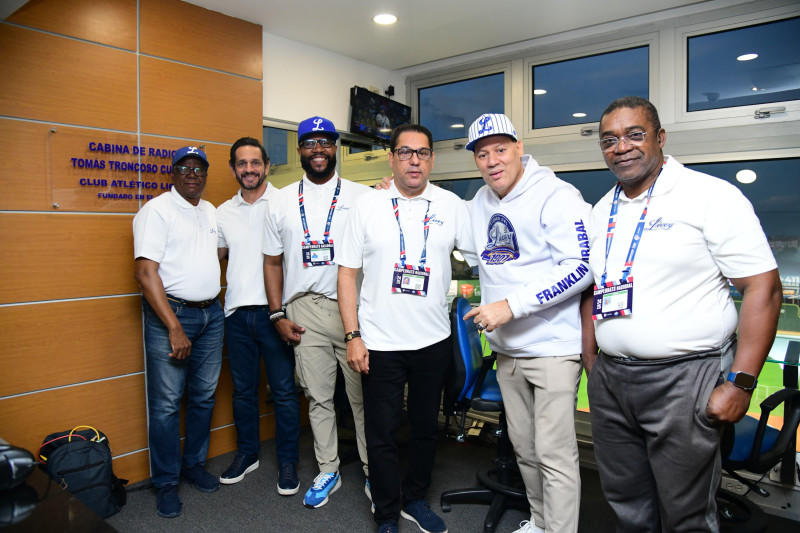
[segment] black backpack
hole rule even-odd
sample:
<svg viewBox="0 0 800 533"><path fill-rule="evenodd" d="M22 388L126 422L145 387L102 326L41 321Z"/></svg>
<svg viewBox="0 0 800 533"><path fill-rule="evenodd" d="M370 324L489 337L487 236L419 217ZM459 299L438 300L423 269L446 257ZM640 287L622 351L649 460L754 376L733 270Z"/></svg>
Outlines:
<svg viewBox="0 0 800 533"><path fill-rule="evenodd" d="M125 484L129 481L119 479L113 474L111 450L106 435L90 426L78 426L72 430L51 434L46 437L38 452L38 460L48 475L102 518L106 518L117 513L126 502Z"/></svg>

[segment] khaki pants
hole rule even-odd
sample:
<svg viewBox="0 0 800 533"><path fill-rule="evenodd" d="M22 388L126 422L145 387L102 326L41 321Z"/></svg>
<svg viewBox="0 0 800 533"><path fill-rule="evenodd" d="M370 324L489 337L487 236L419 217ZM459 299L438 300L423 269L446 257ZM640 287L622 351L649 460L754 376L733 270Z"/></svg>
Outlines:
<svg viewBox="0 0 800 533"><path fill-rule="evenodd" d="M581 367L580 356L514 358L501 354L497 354L497 376L503 398L509 432L531 509L531 520L537 526L548 531L563 533L577 532L579 515L581 489L578 451L574 420Z"/></svg>
<svg viewBox="0 0 800 533"><path fill-rule="evenodd" d="M364 430L364 413L360 374L353 371L347 366L343 327L337 301L312 293L308 293L287 304L287 317L305 329L300 342L295 348L297 374L309 403L309 417L314 439L315 455L321 472L337 472L339 467L337 426L333 399L335 387L337 364L341 366L345 380L345 388L353 413L356 428L357 446L365 475L369 475Z"/></svg>

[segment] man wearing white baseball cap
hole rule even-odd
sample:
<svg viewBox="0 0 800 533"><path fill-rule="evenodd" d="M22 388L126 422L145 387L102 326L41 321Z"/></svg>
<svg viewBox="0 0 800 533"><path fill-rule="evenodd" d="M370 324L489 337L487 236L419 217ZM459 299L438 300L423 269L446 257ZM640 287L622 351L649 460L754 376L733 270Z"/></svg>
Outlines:
<svg viewBox="0 0 800 533"><path fill-rule="evenodd" d="M483 114L470 127L467 149L473 151L476 164L486 184L468 204L476 249L479 253L479 268L482 296L481 305L465 315L484 329L491 348L497 353L497 375L505 406L509 433L525 485L532 518L521 523L516 533L552 532L577 532L580 500L580 478L574 420L577 389L581 372L581 323L579 308L582 292L592 281L588 266L589 249L586 228L591 209L573 186L557 178L550 168L541 166L527 154L511 121L504 114Z"/></svg>

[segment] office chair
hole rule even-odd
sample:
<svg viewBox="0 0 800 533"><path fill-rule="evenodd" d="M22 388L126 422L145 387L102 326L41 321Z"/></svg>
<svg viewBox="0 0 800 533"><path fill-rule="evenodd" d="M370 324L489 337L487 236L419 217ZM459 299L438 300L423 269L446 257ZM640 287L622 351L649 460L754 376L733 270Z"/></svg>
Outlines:
<svg viewBox="0 0 800 533"><path fill-rule="evenodd" d="M529 507L524 487L517 466L512 445L508 436L502 399L494 368L495 356L483 357L479 333L474 322L462 320L471 307L465 298L458 298L453 301L451 312L451 323L453 334L454 367L445 388L444 405L447 431L451 415L460 412L460 432L456 439L462 443L465 439L466 410L500 413L497 435L497 457L493 460L495 468L487 472L479 471L476 475L480 487L443 491L440 500L443 512L451 512L451 503L479 502L491 504L484 523L484 532L493 533L505 509L512 508L528 511Z"/></svg>
<svg viewBox="0 0 800 533"><path fill-rule="evenodd" d="M800 390L785 388L770 396L760 404L761 415L759 420L747 415L738 423L727 426L723 434L721 445L722 466L728 474L748 488L748 493L752 491L763 497L769 497L769 492L755 482L746 479L735 471L744 470L757 474L766 474L786 456L787 450L795 448L795 438L800 422ZM718 513L722 531L765 531L767 523L766 517L762 509L745 497L721 488L717 493ZM766 424L771 412L781 403L785 404L783 427L779 430ZM796 476L796 465L791 463L792 481Z"/></svg>

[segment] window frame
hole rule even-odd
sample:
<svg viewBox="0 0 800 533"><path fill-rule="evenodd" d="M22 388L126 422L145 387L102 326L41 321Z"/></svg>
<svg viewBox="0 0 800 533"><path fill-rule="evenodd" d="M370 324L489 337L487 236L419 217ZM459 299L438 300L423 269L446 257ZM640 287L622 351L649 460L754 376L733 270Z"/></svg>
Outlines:
<svg viewBox="0 0 800 533"><path fill-rule="evenodd" d="M524 60L523 97L524 137L534 139L565 135L579 135L583 137L597 136L600 123L594 122L545 128L533 129L533 102L534 98L533 89L533 68L540 65L572 60L631 49L644 46L648 46L648 78L649 100L657 105L660 95L658 84L659 76L659 33L654 31L646 33L547 54L527 56ZM592 131L587 134L581 133L588 128Z"/></svg>
<svg viewBox="0 0 800 533"><path fill-rule="evenodd" d="M688 51L690 38L763 24L800 16L800 9L793 6L769 10L760 13L754 18L752 13L689 25L676 28L678 44L676 48L680 55L676 58L675 97L675 124L689 124L701 122L707 123L725 121L725 125L749 125L760 122L779 122L800 119L800 100L782 101L771 103L746 105L699 111L688 111L688 72L689 64ZM786 112L773 115L765 119L757 119L753 116L758 109L780 106L786 107Z"/></svg>
<svg viewBox="0 0 800 533"><path fill-rule="evenodd" d="M464 70L460 70L434 76L428 76L419 78L409 79L407 87L412 103L412 116L415 123L420 124L419 115L420 110L419 95L419 90L446 84L469 80L495 74L503 74L504 88L504 113L513 119L511 115L511 103L512 99L511 86L512 66L511 62L501 62ZM462 137L453 139L438 141L434 141L433 146L434 150L457 149L463 148L467 143L468 137ZM465 124L465 129L469 129L469 124Z"/></svg>

